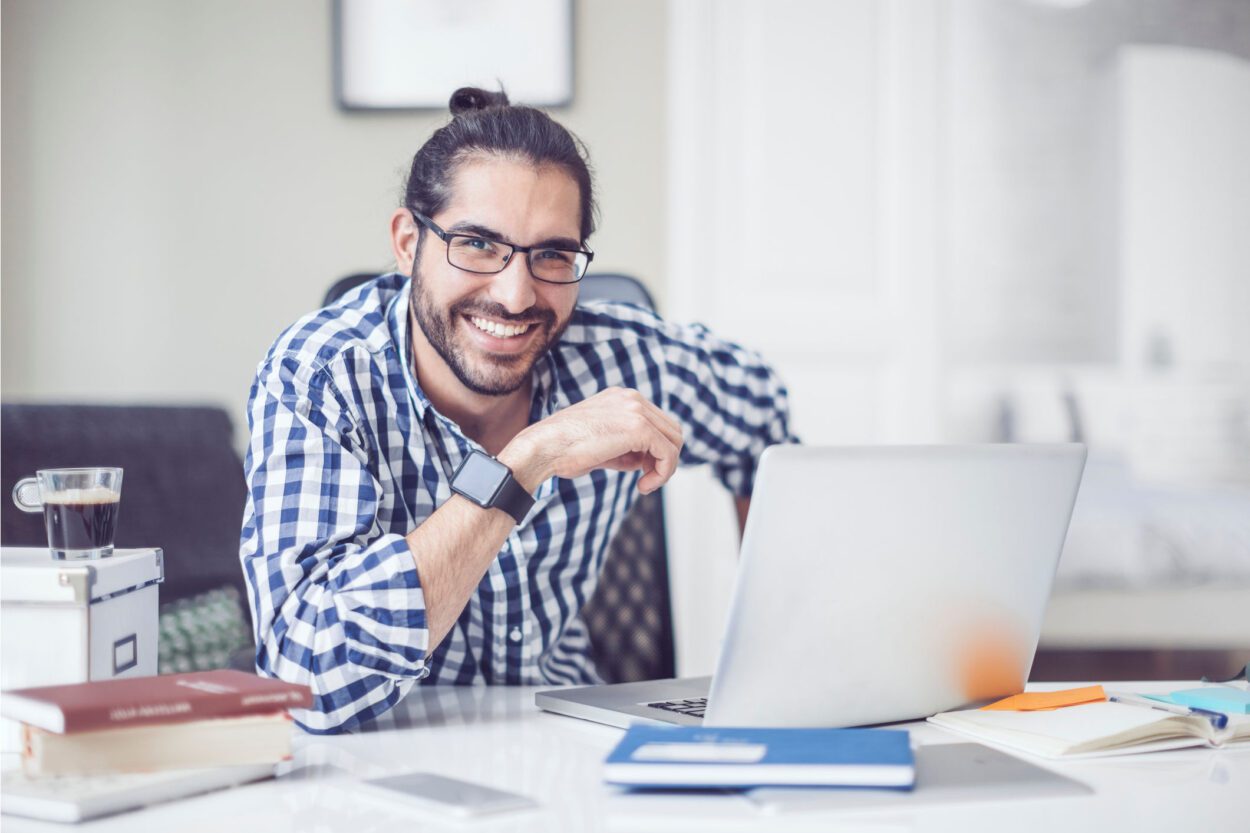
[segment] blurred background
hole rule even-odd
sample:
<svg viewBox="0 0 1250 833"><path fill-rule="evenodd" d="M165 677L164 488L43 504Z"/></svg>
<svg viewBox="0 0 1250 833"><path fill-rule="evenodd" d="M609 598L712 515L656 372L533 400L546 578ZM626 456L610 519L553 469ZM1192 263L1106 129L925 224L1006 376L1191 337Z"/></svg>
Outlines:
<svg viewBox="0 0 1250 833"><path fill-rule="evenodd" d="M1175 677L1227 673L1250 659L1250 153L1250 4L1242 0L575 0L560 35L572 58L570 99L550 111L589 145L601 209L595 269L640 277L669 318L700 321L770 357L790 386L796 429L807 443L1085 440L1092 451L1034 671L1035 678ZM4 0L2 7L2 222L0 387L5 403L205 404L226 409L240 449L247 438L243 407L256 363L279 330L317 305L336 277L390 268L387 224L411 156L447 112L342 106L344 11L421 16L467 33L525 5L492 0L213 1L123 0ZM667 491L679 671L709 673L733 582L736 539L729 503L704 472L683 472ZM450 82L441 101L460 83L515 88L507 75ZM498 31L482 28L481 50L502 49Z"/></svg>

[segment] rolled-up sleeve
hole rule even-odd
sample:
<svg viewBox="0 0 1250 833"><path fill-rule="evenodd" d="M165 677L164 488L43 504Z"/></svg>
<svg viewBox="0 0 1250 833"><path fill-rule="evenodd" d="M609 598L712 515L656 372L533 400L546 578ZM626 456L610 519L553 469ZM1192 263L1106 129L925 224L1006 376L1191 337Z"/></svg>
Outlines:
<svg viewBox="0 0 1250 833"><path fill-rule="evenodd" d="M279 355L262 363L251 390L248 413L251 440L245 464L248 492L243 521L240 555L249 590L257 645L256 664L259 672L312 687L314 708L294 713L301 726L312 732L337 732L389 710L428 670L425 664L429 642L423 596L415 563L403 535L384 531L377 522L382 486L369 468L370 452L364 435L328 372Z"/></svg>
<svg viewBox="0 0 1250 833"><path fill-rule="evenodd" d="M788 393L778 374L756 353L716 337L701 325L676 325L656 319L658 365L663 369L663 407L682 422L685 436L681 456L682 464L710 464L719 480L737 497L751 496L756 468L764 449L771 445L799 442L791 432Z"/></svg>

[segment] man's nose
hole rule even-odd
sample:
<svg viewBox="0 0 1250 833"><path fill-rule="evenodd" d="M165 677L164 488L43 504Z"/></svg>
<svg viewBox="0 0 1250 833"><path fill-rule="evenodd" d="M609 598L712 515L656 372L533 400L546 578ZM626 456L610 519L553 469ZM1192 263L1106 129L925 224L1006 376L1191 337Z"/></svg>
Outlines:
<svg viewBox="0 0 1250 833"><path fill-rule="evenodd" d="M518 314L532 307L537 298L527 259L521 252L514 254L503 270L495 275L490 285L490 295L492 299L504 306L510 313Z"/></svg>

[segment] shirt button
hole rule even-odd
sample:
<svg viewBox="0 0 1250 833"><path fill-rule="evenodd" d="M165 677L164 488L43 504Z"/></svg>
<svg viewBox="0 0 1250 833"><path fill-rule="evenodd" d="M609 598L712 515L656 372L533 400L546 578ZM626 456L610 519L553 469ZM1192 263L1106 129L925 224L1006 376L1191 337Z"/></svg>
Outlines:
<svg viewBox="0 0 1250 833"><path fill-rule="evenodd" d="M519 627L514 627L511 631L509 635L509 639L513 642L520 642L522 638L522 633Z"/></svg>

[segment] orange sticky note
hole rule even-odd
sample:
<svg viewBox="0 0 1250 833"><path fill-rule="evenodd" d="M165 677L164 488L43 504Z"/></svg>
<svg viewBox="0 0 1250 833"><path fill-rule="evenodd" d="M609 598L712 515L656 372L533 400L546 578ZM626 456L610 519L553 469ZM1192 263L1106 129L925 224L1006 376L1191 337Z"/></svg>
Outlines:
<svg viewBox="0 0 1250 833"><path fill-rule="evenodd" d="M1056 691L1042 692L1027 692L1011 696L982 707L982 710L1004 710L1027 711L1050 710L1075 705L1103 701L1107 699L1101 684L1086 687Z"/></svg>

